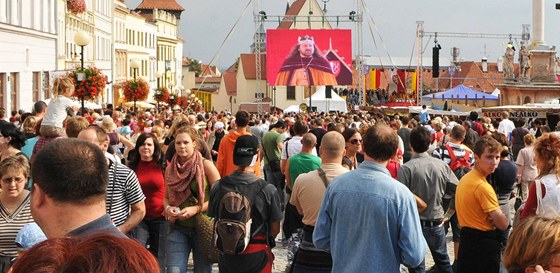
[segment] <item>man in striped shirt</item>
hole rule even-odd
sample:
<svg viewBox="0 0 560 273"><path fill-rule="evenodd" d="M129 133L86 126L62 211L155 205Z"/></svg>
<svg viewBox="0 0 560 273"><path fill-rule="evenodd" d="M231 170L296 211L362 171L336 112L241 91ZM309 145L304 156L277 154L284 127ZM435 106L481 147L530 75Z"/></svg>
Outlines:
<svg viewBox="0 0 560 273"><path fill-rule="evenodd" d="M105 198L108 182L106 158L101 150L95 144L71 138L62 138L53 141L38 153L32 165L33 188L31 192L31 212L36 222L48 238L55 238L67 236L88 236L97 232L107 232L119 237L126 236L115 227L105 209Z"/></svg>
<svg viewBox="0 0 560 273"><path fill-rule="evenodd" d="M461 125L457 125L452 128L450 135L450 139L445 146L436 148L433 153L433 157L443 160L446 164L451 165L452 161L449 151L451 150L457 159L464 157L468 150L470 154L468 160L472 169L474 165L474 154L468 147L462 144L465 138L466 132L466 128ZM452 228L454 247L454 257L457 258L460 238L460 228L456 214L451 215L446 215L449 219ZM446 193L443 199L444 208L446 211L451 202L452 198L451 194ZM454 209L454 203L452 207Z"/></svg>
<svg viewBox="0 0 560 273"><path fill-rule="evenodd" d="M138 225L142 220L145 214L145 206L144 201L145 197L140 186L139 181L136 175L131 169L119 162L110 154L106 153L109 145L109 140L105 131L101 128L97 126L91 126L79 133L78 139L89 141L97 145L104 151L107 158L109 179L107 190L106 206L107 212L111 215L111 219L118 229L124 233L128 233Z"/></svg>

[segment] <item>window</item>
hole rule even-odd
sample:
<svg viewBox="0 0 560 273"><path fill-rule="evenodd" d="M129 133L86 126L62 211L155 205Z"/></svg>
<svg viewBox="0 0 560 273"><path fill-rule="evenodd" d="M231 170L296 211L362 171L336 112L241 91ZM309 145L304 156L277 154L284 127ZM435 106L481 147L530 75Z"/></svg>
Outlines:
<svg viewBox="0 0 560 273"><path fill-rule="evenodd" d="M0 73L0 106L1 108L4 104L4 95L3 95L7 85L6 84L6 74L4 73Z"/></svg>
<svg viewBox="0 0 560 273"><path fill-rule="evenodd" d="M32 95L33 101L39 101L39 93L40 87L41 73L39 72L33 72L32 83Z"/></svg>
<svg viewBox="0 0 560 273"><path fill-rule="evenodd" d="M289 100L294 100L296 99L295 90L295 86L287 86L286 99Z"/></svg>
<svg viewBox="0 0 560 273"><path fill-rule="evenodd" d="M43 98L45 99L49 99L51 98L50 85L50 78L48 72L45 72L44 77L45 81L43 89Z"/></svg>
<svg viewBox="0 0 560 273"><path fill-rule="evenodd" d="M11 91L10 95L11 101L11 110L16 110L17 108L18 87L17 82L18 84L19 73L11 73ZM2 105L4 104L2 99Z"/></svg>

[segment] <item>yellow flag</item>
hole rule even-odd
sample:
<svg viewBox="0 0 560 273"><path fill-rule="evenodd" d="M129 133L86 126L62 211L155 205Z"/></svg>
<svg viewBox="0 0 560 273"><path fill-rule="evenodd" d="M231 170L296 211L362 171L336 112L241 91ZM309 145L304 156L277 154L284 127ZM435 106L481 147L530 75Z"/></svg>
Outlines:
<svg viewBox="0 0 560 273"><path fill-rule="evenodd" d="M369 75L370 73L370 88L371 90L375 90L377 88L376 75L376 71L375 69L371 69Z"/></svg>
<svg viewBox="0 0 560 273"><path fill-rule="evenodd" d="M415 70L413 73L412 71L411 82L411 89L412 91L416 91L417 89L417 73Z"/></svg>

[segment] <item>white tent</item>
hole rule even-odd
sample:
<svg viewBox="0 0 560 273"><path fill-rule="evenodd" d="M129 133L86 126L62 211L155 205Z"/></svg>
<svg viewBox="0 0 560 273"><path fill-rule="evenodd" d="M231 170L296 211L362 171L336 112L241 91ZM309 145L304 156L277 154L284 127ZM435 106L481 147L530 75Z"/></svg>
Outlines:
<svg viewBox="0 0 560 273"><path fill-rule="evenodd" d="M297 105L292 105L283 110L283 113L300 113L300 107Z"/></svg>
<svg viewBox="0 0 560 273"><path fill-rule="evenodd" d="M346 101L333 91L331 92L332 96L332 99L327 99L325 94L325 90L326 90L325 86L321 86L317 88L317 90L311 97L311 107L317 107L317 112L327 112L332 111L347 112L347 108ZM309 104L309 98L302 100L303 103Z"/></svg>
<svg viewBox="0 0 560 273"><path fill-rule="evenodd" d="M501 92L500 89L496 88L491 94L491 95L498 96L499 96Z"/></svg>

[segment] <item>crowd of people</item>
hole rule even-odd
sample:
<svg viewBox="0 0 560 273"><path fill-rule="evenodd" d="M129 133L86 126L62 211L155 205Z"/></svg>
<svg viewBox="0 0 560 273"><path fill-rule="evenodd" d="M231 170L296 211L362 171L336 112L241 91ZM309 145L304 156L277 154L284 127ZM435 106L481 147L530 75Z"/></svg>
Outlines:
<svg viewBox="0 0 560 273"><path fill-rule="evenodd" d="M132 110L111 105L79 115L68 101L74 90L66 78L55 80L56 97L48 104L37 102L31 112L15 114L14 119L0 121L0 270L6 272L187 272L191 256L194 273L212 272L212 264L217 262L220 272L272 272L274 257L271 250L279 243L287 248L287 272L400 272L404 266L411 272L558 272L558 261L560 192L558 172L560 167L560 137L543 126L528 128L524 119L510 119L506 111L498 121L481 117L473 111L468 118L430 117L427 112L416 116L388 116L382 111L360 112L341 114L319 113L294 114L268 113L260 116L243 111L202 113L187 112L177 106L156 110ZM448 256L446 236L450 228L454 245L453 257ZM429 249L435 263L434 268L426 268L424 259ZM214 219L210 239L201 227ZM510 208L511 198L516 198L515 209ZM210 254L217 248L219 252L217 259Z"/></svg>

